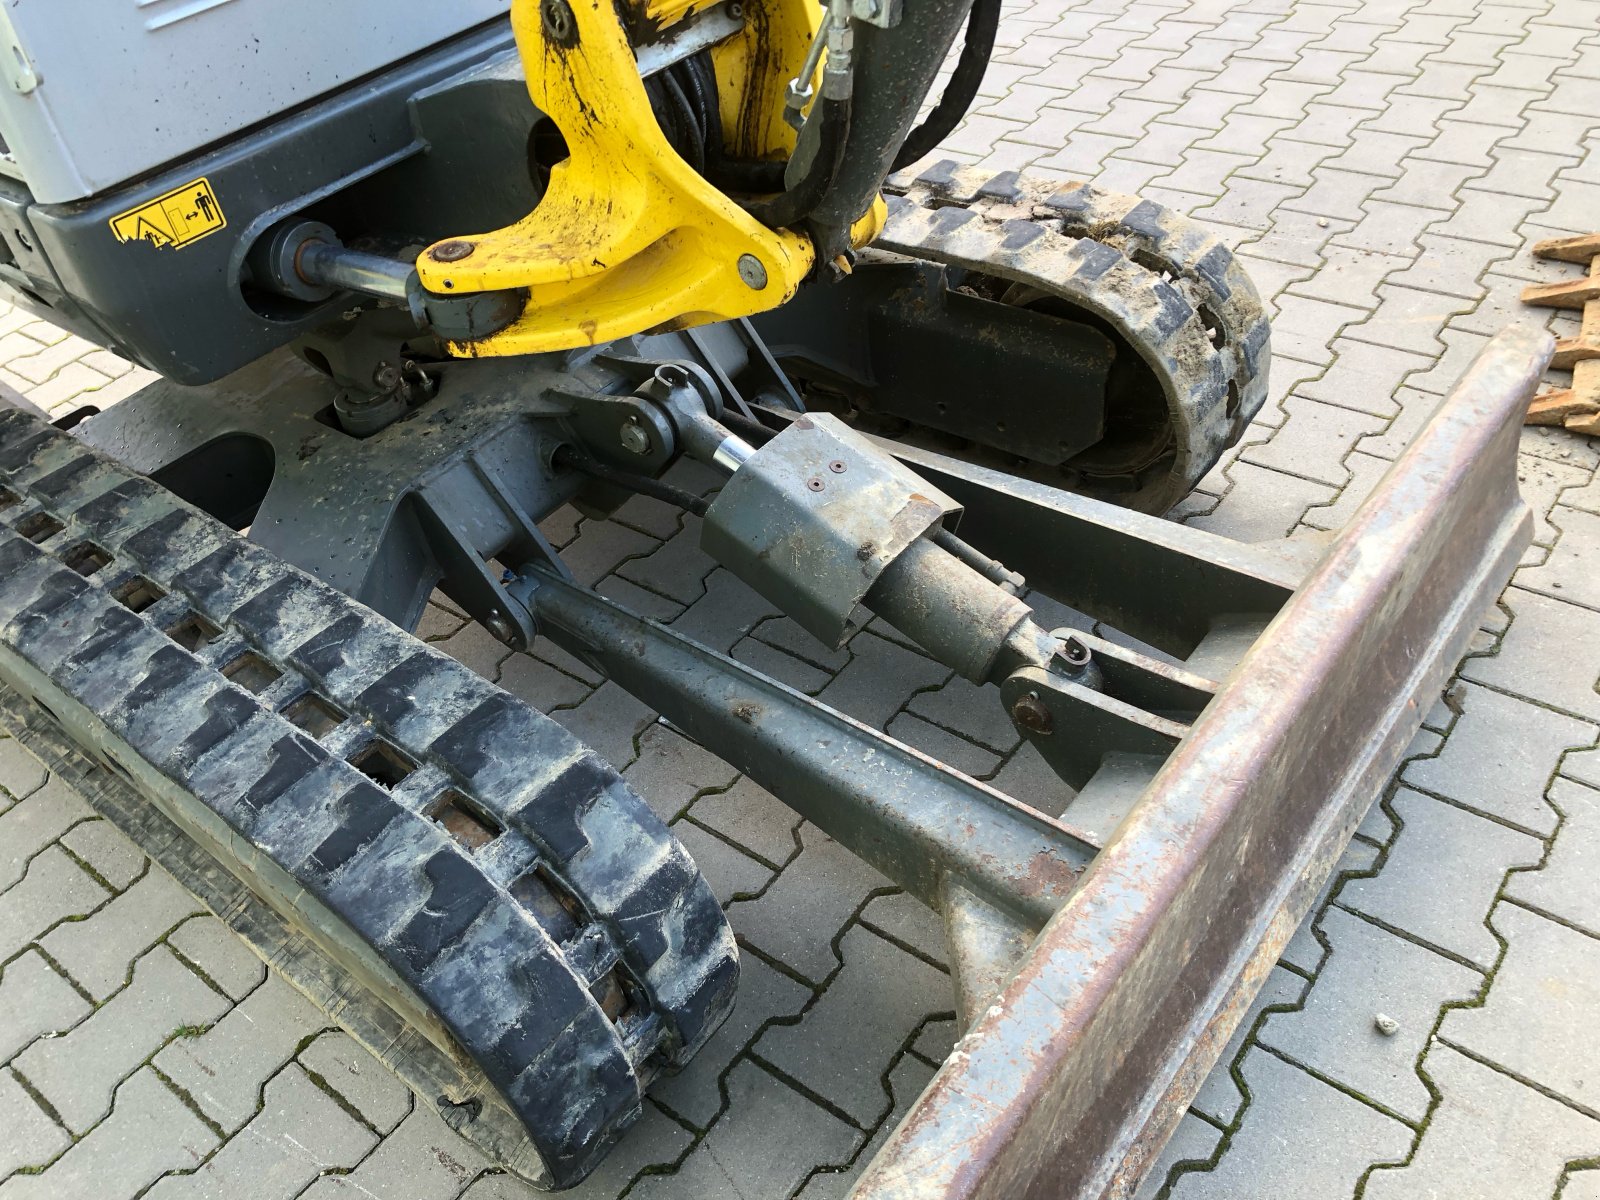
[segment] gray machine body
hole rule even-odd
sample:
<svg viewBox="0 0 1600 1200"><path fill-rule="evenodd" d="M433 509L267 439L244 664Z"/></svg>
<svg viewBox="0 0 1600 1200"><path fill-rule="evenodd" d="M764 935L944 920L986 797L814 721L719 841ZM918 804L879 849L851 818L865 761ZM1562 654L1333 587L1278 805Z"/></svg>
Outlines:
<svg viewBox="0 0 1600 1200"><path fill-rule="evenodd" d="M394 64L508 12L509 0L465 0L398 7L388 0L228 0L15 0L0 8L0 125L8 152L0 168L24 183L39 203L50 204L86 199L143 176Z"/></svg>
<svg viewBox="0 0 1600 1200"><path fill-rule="evenodd" d="M250 253L270 228L293 217L326 222L348 243L366 240L395 255L447 235L500 227L530 212L541 194L527 160L530 134L541 117L529 98L503 0L472 0L394 10L373 0L347 0L312 17L309 0L279 3L267 19L228 24L225 15L249 15L245 0L193 0L186 6L212 20L179 17L173 0L96 0L93 14L20 0L3 8L26 57L0 68L0 129L15 161L0 175L0 280L20 305L181 383L214 381L338 317L354 303L348 293L318 302L296 301L253 285ZM170 233L183 214L164 208L198 196L209 202L209 222L179 244L122 218L155 205L155 224ZM216 96L163 81L180 64L221 77L228 102L206 119L178 110ZM79 36L82 63L55 57L63 28ZM235 49L259 37L261 60L236 61ZM153 29L123 19L131 12L154 22L158 9L175 19ZM150 115L171 108L176 122L170 129ZM97 21L103 30L91 42L78 32ZM133 72L111 60L125 55L140 64ZM290 41L287 31L316 31Z"/></svg>

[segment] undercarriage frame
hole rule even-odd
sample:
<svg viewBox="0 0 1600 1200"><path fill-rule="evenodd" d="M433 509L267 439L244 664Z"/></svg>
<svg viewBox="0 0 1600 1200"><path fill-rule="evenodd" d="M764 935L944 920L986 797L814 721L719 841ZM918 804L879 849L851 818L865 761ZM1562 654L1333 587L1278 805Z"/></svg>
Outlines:
<svg viewBox="0 0 1600 1200"><path fill-rule="evenodd" d="M1339 537L1318 557L1302 543L1248 546L920 449L879 443L963 508L961 536L1056 600L1130 636L1087 640L1111 686L1033 691L1037 712L1001 693L1020 730L1079 791L1063 815L1002 794L573 582L536 523L573 498L599 512L619 498L592 477L556 465L553 447L571 439L575 381L597 388L612 367L597 357L553 370L494 362L452 364L434 400L364 441L347 437L329 419L323 382L286 359L270 360L213 389L158 384L78 431L115 460L156 479L286 558L402 624L413 624L436 583L512 646L543 634L596 667L945 916L966 1037L858 1184L856 1196L1127 1196L1168 1135L1437 693L1530 535L1513 470L1519 412L1550 350L1543 335L1512 333L1495 340ZM770 377L772 366L735 325L715 336L661 335L631 346L638 354ZM89 785L125 826L154 821L114 779ZM13 695L3 718L54 738L52 765L72 767L74 753ZM451 1123L506 1155L507 1133L450 1102ZM270 954L270 920L257 914L234 925ZM422 1090L438 1081L391 1054L385 1057ZM794 416L782 407L752 409L778 429ZM328 978L314 963L297 983ZM355 1031L371 1044L381 1019Z"/></svg>

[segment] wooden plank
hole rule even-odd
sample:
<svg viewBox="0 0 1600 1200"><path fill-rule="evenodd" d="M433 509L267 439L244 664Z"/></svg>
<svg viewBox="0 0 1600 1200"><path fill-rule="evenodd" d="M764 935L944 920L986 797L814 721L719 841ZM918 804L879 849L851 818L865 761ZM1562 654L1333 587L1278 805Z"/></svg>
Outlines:
<svg viewBox="0 0 1600 1200"><path fill-rule="evenodd" d="M1600 255L1600 232L1576 236L1548 239L1536 242L1533 248L1534 255L1541 258L1580 263L1588 265L1593 258Z"/></svg>
<svg viewBox="0 0 1600 1200"><path fill-rule="evenodd" d="M1577 337L1558 341L1551 365L1557 369L1572 369L1577 362L1600 356L1600 299L1585 303L1580 331Z"/></svg>
<svg viewBox="0 0 1600 1200"><path fill-rule="evenodd" d="M1565 428L1572 432L1593 436L1600 436L1600 411L1586 416L1574 416L1567 419L1564 424Z"/></svg>
<svg viewBox="0 0 1600 1200"><path fill-rule="evenodd" d="M1524 424L1529 425L1563 426L1568 418L1588 416L1596 411L1594 407L1577 398L1571 389L1562 389L1541 394L1530 403Z"/></svg>
<svg viewBox="0 0 1600 1200"><path fill-rule="evenodd" d="M1571 370L1578 362L1600 358L1600 343L1580 337L1572 339L1563 339L1557 342L1551 365L1552 369Z"/></svg>
<svg viewBox="0 0 1600 1200"><path fill-rule="evenodd" d="M1572 392L1577 399L1588 405L1600 409L1600 360L1585 360L1574 365L1573 372Z"/></svg>
<svg viewBox="0 0 1600 1200"><path fill-rule="evenodd" d="M1521 299L1525 304L1570 309L1582 309L1590 300L1600 300L1600 278L1586 277L1549 284L1537 284L1525 286Z"/></svg>

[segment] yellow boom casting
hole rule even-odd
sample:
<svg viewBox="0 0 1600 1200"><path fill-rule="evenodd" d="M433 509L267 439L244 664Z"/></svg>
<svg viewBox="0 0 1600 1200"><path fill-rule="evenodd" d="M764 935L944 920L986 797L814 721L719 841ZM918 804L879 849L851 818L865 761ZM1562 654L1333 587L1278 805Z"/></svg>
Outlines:
<svg viewBox="0 0 1600 1200"><path fill-rule="evenodd" d="M443 295L525 287L528 298L520 318L495 334L449 347L459 356L511 355L572 348L648 331L688 327L766 311L788 301L813 264L812 246L803 234L764 227L688 165L669 144L654 115L624 26L611 0L513 0L511 20L534 104L555 123L566 141L570 156L553 168L547 192L530 216L497 231L442 240L427 249L416 264L424 287ZM752 0L744 29L713 52L719 85L727 99L723 119L725 140L750 157L782 157L792 151L794 135L780 117L784 83L798 74L818 22L818 7L809 0ZM644 16L659 27L689 15L681 0L655 0ZM856 231L867 241L882 226L881 200Z"/></svg>

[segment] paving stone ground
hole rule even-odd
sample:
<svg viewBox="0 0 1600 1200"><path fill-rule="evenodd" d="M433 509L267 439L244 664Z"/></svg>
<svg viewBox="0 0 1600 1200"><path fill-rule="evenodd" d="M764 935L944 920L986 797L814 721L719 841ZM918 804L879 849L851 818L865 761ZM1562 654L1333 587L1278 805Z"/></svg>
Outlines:
<svg viewBox="0 0 1600 1200"><path fill-rule="evenodd" d="M1210 223L1242 256L1276 312L1272 402L1175 518L1248 541L1338 529L1489 335L1518 319L1572 331L1572 317L1520 309L1520 286L1573 273L1527 255L1534 239L1600 228L1600 3L1595 0L1011 0L979 102L944 152L967 162L1138 191ZM1557 431L1525 431L1520 470L1538 541L1329 887L1147 1183L1145 1198L1600 1198L1600 445ZM290 990L68 790L0 740L0 1197L238 1196L512 1200L526 1195ZM740 1009L688 1071L658 1088L639 1127L576 1196L773 1200L839 1197L953 1044L953 1007L938 922L842 849L590 671L547 645L515 656L445 607L430 609L422 634L590 738L676 827L727 906L747 963ZM546 526L582 578L984 778L1041 789L1052 786L988 698L877 627L826 654L699 553L694 521L642 499L605 525L558 513ZM117 401L143 384L144 373L17 310L0 314L0 377L54 412Z"/></svg>

